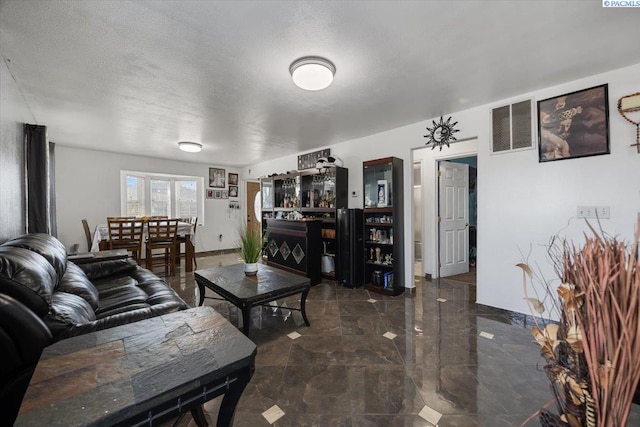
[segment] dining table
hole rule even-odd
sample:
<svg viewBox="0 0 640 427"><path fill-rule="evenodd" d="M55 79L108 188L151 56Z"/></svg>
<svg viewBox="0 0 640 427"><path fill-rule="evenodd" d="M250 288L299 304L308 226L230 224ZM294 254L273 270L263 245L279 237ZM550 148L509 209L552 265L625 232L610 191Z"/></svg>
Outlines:
<svg viewBox="0 0 640 427"><path fill-rule="evenodd" d="M187 222L179 221L178 224L178 235L185 237L185 271L189 272L193 271L193 262L195 255L195 249L191 237L195 232L193 224ZM105 224L98 224L94 231L92 241L91 252L97 252L107 250L109 249L109 231L108 224L104 223ZM148 238L148 229L147 224L145 221L143 231L143 243Z"/></svg>

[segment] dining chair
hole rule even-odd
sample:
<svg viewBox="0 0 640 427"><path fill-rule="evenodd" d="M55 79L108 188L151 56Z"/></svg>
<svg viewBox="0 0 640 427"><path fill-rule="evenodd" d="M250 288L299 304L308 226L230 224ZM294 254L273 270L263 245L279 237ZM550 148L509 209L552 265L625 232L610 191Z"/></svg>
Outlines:
<svg viewBox="0 0 640 427"><path fill-rule="evenodd" d="M178 247L177 242L178 219L150 219L147 223L146 258L146 268L152 270L154 266L159 265L164 267L165 275L175 275L176 267L175 258ZM158 256L154 255L153 250L163 250L162 254Z"/></svg>
<svg viewBox="0 0 640 427"><path fill-rule="evenodd" d="M92 236L90 228L88 222L86 218L83 218L82 221L84 231L86 239L87 245L87 252L91 252L92 242Z"/></svg>
<svg viewBox="0 0 640 427"><path fill-rule="evenodd" d="M195 235L197 230L197 226L198 216L183 218L180 221L188 223L192 225L192 232L190 235L190 243L193 245L195 241ZM176 261L179 265L180 261L180 258L184 255L186 259L186 246L185 249L185 253L181 251L182 244L186 244L186 235L178 235L177 244L178 252ZM197 262L195 256L193 258L193 264L197 270Z"/></svg>
<svg viewBox="0 0 640 427"><path fill-rule="evenodd" d="M109 249L125 249L131 252L133 257L139 265L141 261L142 243L143 238L144 224L142 220L127 219L108 217L109 245Z"/></svg>

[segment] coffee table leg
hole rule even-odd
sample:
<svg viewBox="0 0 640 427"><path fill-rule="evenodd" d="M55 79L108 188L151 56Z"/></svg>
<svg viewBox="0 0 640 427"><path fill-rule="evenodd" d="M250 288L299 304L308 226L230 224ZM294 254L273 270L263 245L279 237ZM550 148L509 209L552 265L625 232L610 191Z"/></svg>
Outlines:
<svg viewBox="0 0 640 427"><path fill-rule="evenodd" d="M205 298L205 286L196 281L199 291L199 306L202 306Z"/></svg>
<svg viewBox="0 0 640 427"><path fill-rule="evenodd" d="M243 305L241 308L242 315L243 321L243 332L245 336L249 337L250 315L251 307L247 305Z"/></svg>
<svg viewBox="0 0 640 427"><path fill-rule="evenodd" d="M228 427L232 426L235 412L237 404L242 394L252 375L253 367L249 368L245 368L243 371L238 377L237 381L233 382L229 387L223 398L218 415L217 427Z"/></svg>
<svg viewBox="0 0 640 427"><path fill-rule="evenodd" d="M306 312L306 299L308 295L309 291L309 288L307 288L302 292L301 301L301 313L306 325L310 327L310 323L307 317Z"/></svg>

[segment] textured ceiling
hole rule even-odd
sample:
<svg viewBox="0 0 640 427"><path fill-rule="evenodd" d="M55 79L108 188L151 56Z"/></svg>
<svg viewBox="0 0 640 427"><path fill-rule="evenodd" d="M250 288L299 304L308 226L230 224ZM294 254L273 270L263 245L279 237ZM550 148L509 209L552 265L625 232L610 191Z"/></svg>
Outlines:
<svg viewBox="0 0 640 427"><path fill-rule="evenodd" d="M603 8L600 1L519 1L327 2L261 1L225 2L203 1L2 1L0 8L0 52L38 124L48 125L50 140L63 145L230 166L241 166L360 137L612 69L640 62L640 9ZM325 56L337 66L334 84L324 91L306 92L294 86L287 71L292 60L309 55ZM201 142L205 147L200 154L181 153L176 146L180 139Z"/></svg>

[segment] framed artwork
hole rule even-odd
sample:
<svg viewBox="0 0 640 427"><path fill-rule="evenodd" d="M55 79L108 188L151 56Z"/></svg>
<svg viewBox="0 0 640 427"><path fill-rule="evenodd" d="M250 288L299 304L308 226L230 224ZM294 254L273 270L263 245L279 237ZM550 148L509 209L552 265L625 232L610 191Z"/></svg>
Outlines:
<svg viewBox="0 0 640 427"><path fill-rule="evenodd" d="M238 197L238 186L234 186L230 185L229 188L228 193L229 191L229 197Z"/></svg>
<svg viewBox="0 0 640 427"><path fill-rule="evenodd" d="M211 199L214 198L214 190L208 189L206 191L206 197L207 199Z"/></svg>
<svg viewBox="0 0 640 427"><path fill-rule="evenodd" d="M221 198L223 199L227 199L229 198L228 191L226 190L222 190L221 193Z"/></svg>
<svg viewBox="0 0 640 427"><path fill-rule="evenodd" d="M214 193L214 199L221 199L222 197L222 190L215 190Z"/></svg>
<svg viewBox="0 0 640 427"><path fill-rule="evenodd" d="M538 118L539 162L544 162L606 154L610 154L609 131L608 84L602 85L543 100L537 102Z"/></svg>
<svg viewBox="0 0 640 427"><path fill-rule="evenodd" d="M229 173L228 176L228 184L231 185L238 185L238 174L234 173Z"/></svg>
<svg viewBox="0 0 640 427"><path fill-rule="evenodd" d="M377 180L377 207L387 207L389 202L389 193L388 182L385 180Z"/></svg>
<svg viewBox="0 0 640 427"><path fill-rule="evenodd" d="M209 187L216 188L226 188L226 174L225 169L213 168L209 168Z"/></svg>

